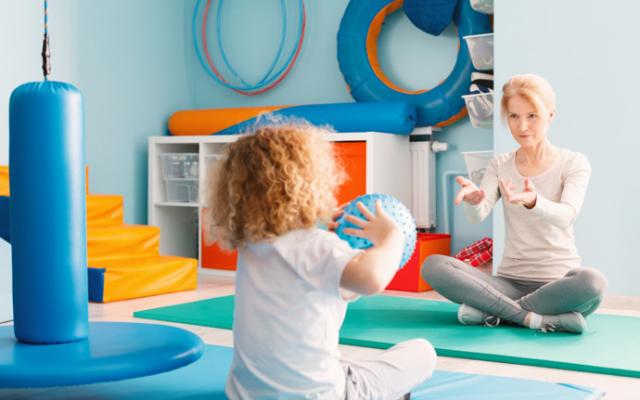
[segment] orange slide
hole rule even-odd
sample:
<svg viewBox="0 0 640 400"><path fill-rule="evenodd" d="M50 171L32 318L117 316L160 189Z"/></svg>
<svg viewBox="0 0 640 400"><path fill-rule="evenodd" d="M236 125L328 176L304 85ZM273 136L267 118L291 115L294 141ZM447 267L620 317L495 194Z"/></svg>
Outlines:
<svg viewBox="0 0 640 400"><path fill-rule="evenodd" d="M149 296L180 291L196 289L197 280L197 260L188 258L159 255L160 228L141 225L128 225L123 223L124 203L122 196L89 194L87 198L87 233L89 277L89 300L96 302L108 302ZM8 168L0 166L0 196L9 196Z"/></svg>

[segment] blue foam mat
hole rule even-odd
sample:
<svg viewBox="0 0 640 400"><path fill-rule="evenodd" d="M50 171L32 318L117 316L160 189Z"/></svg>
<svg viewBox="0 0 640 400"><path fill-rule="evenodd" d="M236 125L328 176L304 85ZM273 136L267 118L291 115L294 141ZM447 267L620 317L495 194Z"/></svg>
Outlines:
<svg viewBox="0 0 640 400"><path fill-rule="evenodd" d="M180 369L158 375L118 382L96 384L66 388L40 389L0 390L0 399L23 400L41 399L48 400L78 400L83 399L118 400L137 400L141 399L166 400L209 400L224 399L224 388L226 377L232 358L232 348L208 345L202 358L194 363ZM477 400L495 400L499 399L538 400L560 399L565 400L598 400L605 394L600 390L576 386L550 383L538 381L440 371L436 371L433 377L412 391L412 400L425 400L429 399L448 400L470 399Z"/></svg>

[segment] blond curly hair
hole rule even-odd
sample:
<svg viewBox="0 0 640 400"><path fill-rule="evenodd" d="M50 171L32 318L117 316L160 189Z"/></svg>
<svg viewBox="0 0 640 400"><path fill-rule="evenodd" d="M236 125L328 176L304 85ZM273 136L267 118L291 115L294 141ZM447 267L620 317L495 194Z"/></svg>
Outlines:
<svg viewBox="0 0 640 400"><path fill-rule="evenodd" d="M209 172L209 187L206 201L208 209L205 215L205 237L207 242L215 242L224 249L232 250L246 244L271 239L295 229L305 229L330 221L336 205L335 191L345 178L344 170L335 158L333 146L322 137L329 131L301 121L291 121L258 127L254 133L242 137L228 146L225 159Z"/></svg>

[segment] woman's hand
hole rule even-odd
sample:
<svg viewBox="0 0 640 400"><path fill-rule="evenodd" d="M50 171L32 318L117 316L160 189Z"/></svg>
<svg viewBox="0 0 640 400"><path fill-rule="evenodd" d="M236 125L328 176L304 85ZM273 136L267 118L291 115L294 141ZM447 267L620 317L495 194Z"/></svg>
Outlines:
<svg viewBox="0 0 640 400"><path fill-rule="evenodd" d="M343 215L344 211L344 208L350 203L344 203L338 207L334 212L332 216L332 221L327 224L327 227L329 231L333 232L337 229L339 224L338 224L337 220Z"/></svg>
<svg viewBox="0 0 640 400"><path fill-rule="evenodd" d="M471 181L461 176L456 177L456 181L461 187L454 201L455 205L459 205L463 201L464 201L472 205L476 205L480 203L485 198L485 194L483 190L479 188Z"/></svg>
<svg viewBox="0 0 640 400"><path fill-rule="evenodd" d="M509 204L522 205L529 209L535 207L537 196L534 185L529 178L524 178L524 189L522 193L513 193L516 188L512 181L507 182L502 179L499 180L500 189L504 198Z"/></svg>
<svg viewBox="0 0 640 400"><path fill-rule="evenodd" d="M395 222L383 209L381 201L377 200L375 203L375 214L365 207L363 203L359 202L357 204L358 209L365 218L363 219L347 214L344 218L361 229L345 228L344 231L345 234L351 235L367 239L377 246L389 241L398 241L401 247L404 240L401 230Z"/></svg>

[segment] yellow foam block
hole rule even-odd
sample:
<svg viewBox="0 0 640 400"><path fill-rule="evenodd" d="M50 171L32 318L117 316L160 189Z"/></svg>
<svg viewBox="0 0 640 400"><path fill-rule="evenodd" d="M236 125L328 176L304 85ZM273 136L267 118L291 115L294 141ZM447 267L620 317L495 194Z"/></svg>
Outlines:
<svg viewBox="0 0 640 400"><path fill-rule="evenodd" d="M144 297L161 294L195 289L197 284L197 260L188 258L169 256L149 257L106 260L98 264L90 263L90 267L106 269L104 276L103 302L107 302Z"/></svg>
<svg viewBox="0 0 640 400"><path fill-rule="evenodd" d="M118 226L123 224L124 210L124 202L122 196L114 195L102 195L92 194L87 196L87 223L89 228L96 227Z"/></svg>
<svg viewBox="0 0 640 400"><path fill-rule="evenodd" d="M89 265L95 262L99 262L105 259L128 257L149 256L153 256L159 254L160 234L160 229L154 226L136 225L122 225L120 226L97 228L89 228L87 231L87 238Z"/></svg>
<svg viewBox="0 0 640 400"><path fill-rule="evenodd" d="M9 171L8 166L0 166L0 196L8 196L10 195L9 184Z"/></svg>

